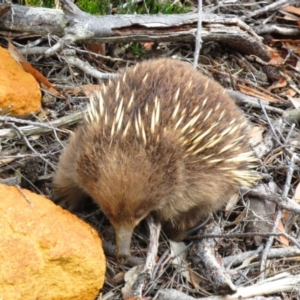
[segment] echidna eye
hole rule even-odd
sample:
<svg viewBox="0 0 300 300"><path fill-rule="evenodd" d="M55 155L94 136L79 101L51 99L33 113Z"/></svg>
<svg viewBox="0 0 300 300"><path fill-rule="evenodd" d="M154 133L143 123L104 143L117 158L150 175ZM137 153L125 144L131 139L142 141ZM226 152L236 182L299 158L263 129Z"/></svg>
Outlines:
<svg viewBox="0 0 300 300"><path fill-rule="evenodd" d="M141 219L145 214L145 213L144 209L139 209L135 212L134 217L136 219Z"/></svg>
<svg viewBox="0 0 300 300"><path fill-rule="evenodd" d="M105 213L105 216L109 219L113 216L109 213Z"/></svg>
<svg viewBox="0 0 300 300"><path fill-rule="evenodd" d="M105 216L109 219L113 216L112 215L108 210L105 210L101 209L101 210Z"/></svg>

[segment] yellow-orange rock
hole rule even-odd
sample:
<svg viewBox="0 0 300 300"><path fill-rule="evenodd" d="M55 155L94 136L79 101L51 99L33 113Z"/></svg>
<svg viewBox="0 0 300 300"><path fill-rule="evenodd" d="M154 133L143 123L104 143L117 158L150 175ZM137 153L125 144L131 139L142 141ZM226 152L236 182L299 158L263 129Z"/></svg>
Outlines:
<svg viewBox="0 0 300 300"><path fill-rule="evenodd" d="M0 295L0 299L9 300L94 300L103 283L105 274L105 259L100 238L94 229L71 213L57 206L47 199L24 189L20 190L15 187L0 184Z"/></svg>
<svg viewBox="0 0 300 300"><path fill-rule="evenodd" d="M0 109L7 111L12 115L27 115L31 113L36 113L40 110L41 104L41 92L38 84L34 77L30 74L24 71L20 66L14 59L6 49L0 47L0 64L1 68L0 77Z"/></svg>

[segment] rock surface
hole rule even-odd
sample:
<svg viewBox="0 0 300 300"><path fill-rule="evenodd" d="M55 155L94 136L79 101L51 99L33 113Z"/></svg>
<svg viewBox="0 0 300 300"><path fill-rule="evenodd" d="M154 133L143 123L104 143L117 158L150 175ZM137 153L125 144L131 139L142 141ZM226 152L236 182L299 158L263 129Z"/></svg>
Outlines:
<svg viewBox="0 0 300 300"><path fill-rule="evenodd" d="M24 71L21 67L10 54L8 50L0 47L0 67L1 65L0 80L1 83L0 88L0 109L8 112L13 115L27 115L31 113L36 113L40 110L41 104L41 92L38 84L34 77L30 74Z"/></svg>
<svg viewBox="0 0 300 300"><path fill-rule="evenodd" d="M0 299L7 300L38 300L63 300L68 299L77 300L94 300L103 284L106 266L100 238L94 229L67 211L57 206L47 199L24 189L20 190L15 187L0 184L0 266Z"/></svg>

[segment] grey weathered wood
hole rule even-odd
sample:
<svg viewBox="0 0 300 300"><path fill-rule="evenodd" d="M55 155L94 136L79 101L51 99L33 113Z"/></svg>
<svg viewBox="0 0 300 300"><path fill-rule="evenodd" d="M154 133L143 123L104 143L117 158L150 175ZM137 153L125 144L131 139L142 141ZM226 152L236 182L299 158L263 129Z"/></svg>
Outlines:
<svg viewBox="0 0 300 300"><path fill-rule="evenodd" d="M75 42L96 43L140 41L140 42L151 41L172 41L181 40L193 41L195 37L197 25L197 14L188 13L186 14L164 15L117 15L93 16L80 10L72 3L68 0L61 0L63 11L60 10L12 5L12 9L3 16L0 20L0 30L12 31L42 35L49 34L54 34L67 40ZM216 41L228 45L245 54L254 54L266 60L269 58L265 50L260 37L248 26L234 16L220 16L204 13L201 36L204 42L211 41Z"/></svg>
<svg viewBox="0 0 300 300"><path fill-rule="evenodd" d="M21 33L27 33L43 35L50 33L60 36L64 36L64 28L66 25L67 20L65 20L63 12L59 10L43 8L39 8L26 6L12 5L10 11L0 18L0 30L11 31Z"/></svg>

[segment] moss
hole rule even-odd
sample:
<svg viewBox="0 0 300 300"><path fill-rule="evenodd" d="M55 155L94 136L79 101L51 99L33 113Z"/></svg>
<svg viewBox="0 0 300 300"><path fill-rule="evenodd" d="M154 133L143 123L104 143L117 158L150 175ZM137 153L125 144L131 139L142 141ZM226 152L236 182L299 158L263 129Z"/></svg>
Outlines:
<svg viewBox="0 0 300 300"><path fill-rule="evenodd" d="M112 3L117 7L117 12L120 14L131 14L135 13L140 14L159 14L157 13L166 14L176 14L185 13L189 11L189 4L178 1L164 0L166 1L149 0L145 0L139 3L133 0L123 1L125 0L116 0Z"/></svg>
<svg viewBox="0 0 300 300"><path fill-rule="evenodd" d="M50 8L54 8L55 6L55 0L27 0L25 4L25 0L22 0L20 4L25 5L27 2L27 5L32 6L43 7Z"/></svg>
<svg viewBox="0 0 300 300"><path fill-rule="evenodd" d="M76 3L77 6L82 10L91 14L98 15L103 15L108 14L110 5L110 1L108 0L100 0L102 1L96 0L77 0Z"/></svg>

